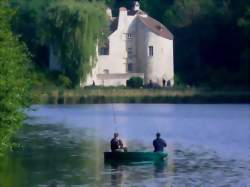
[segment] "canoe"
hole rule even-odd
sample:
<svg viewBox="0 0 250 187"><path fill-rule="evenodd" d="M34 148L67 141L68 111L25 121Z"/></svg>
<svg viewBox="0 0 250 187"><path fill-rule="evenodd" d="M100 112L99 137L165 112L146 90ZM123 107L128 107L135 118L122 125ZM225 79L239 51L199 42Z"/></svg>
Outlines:
<svg viewBox="0 0 250 187"><path fill-rule="evenodd" d="M140 162L151 161L155 162L158 161L165 160L167 156L167 153L163 152L104 152L104 160L108 162L110 161L117 162L121 162L119 161L126 162Z"/></svg>

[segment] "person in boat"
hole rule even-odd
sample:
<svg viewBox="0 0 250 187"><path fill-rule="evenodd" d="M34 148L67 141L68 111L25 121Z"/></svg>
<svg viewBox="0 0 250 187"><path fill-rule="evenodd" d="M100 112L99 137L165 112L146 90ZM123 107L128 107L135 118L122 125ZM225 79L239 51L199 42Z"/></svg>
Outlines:
<svg viewBox="0 0 250 187"><path fill-rule="evenodd" d="M154 150L154 152L163 152L165 146L166 147L167 146L166 141L159 137L162 135L158 132L157 134L156 132L156 138L153 142Z"/></svg>
<svg viewBox="0 0 250 187"><path fill-rule="evenodd" d="M119 139L119 135L118 133L114 133L114 136L110 143L111 147L111 151L114 152L121 152L126 151L126 146L125 148L121 139Z"/></svg>

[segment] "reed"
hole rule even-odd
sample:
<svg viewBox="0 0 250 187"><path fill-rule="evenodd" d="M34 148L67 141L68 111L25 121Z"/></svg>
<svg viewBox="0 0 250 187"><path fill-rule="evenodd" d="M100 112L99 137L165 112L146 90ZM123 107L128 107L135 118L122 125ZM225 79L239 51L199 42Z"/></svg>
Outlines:
<svg viewBox="0 0 250 187"><path fill-rule="evenodd" d="M96 87L92 88L87 88L70 90L62 89L38 90L34 90L36 97L33 102L35 104L79 104L114 103L250 103L250 91L246 90L231 91L225 90L221 90L215 91L207 89L181 88L159 89L141 89L115 88L112 87L108 88L103 88Z"/></svg>

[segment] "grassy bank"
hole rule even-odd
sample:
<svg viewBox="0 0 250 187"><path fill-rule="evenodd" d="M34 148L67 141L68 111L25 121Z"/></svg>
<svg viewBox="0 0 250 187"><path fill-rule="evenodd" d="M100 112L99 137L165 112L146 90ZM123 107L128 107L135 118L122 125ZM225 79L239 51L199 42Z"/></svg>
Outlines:
<svg viewBox="0 0 250 187"><path fill-rule="evenodd" d="M216 91L208 89L196 89L192 88L184 89L177 88L165 89L138 89L116 88L90 88L70 90L60 89L55 89L41 90L37 89L33 91L35 98L33 102L35 104L87 104L110 103L250 103L250 90L239 90L235 91L229 90L222 90Z"/></svg>

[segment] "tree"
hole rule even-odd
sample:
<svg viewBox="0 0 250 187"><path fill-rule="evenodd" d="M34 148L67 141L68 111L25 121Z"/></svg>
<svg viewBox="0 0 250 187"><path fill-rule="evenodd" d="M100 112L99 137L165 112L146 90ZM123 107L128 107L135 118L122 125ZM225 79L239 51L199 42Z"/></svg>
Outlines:
<svg viewBox="0 0 250 187"><path fill-rule="evenodd" d="M244 81L245 79L245 84L246 84L250 85L250 49L249 45L250 41L250 4L249 2L248 6L244 7L245 11L244 10L243 16L238 19L238 24L239 26L242 30L242 34L244 38L244 49L241 54L242 59L243 63L241 63L240 70L240 75L242 75L243 79Z"/></svg>
<svg viewBox="0 0 250 187"><path fill-rule="evenodd" d="M126 86L130 88L141 88L143 85L143 79L140 77L132 77L126 81Z"/></svg>
<svg viewBox="0 0 250 187"><path fill-rule="evenodd" d="M242 52L248 47L245 44L243 36L237 23L238 17L241 16L242 8L247 5L247 1L237 3L232 0L229 1L225 0L175 0L173 5L166 9L163 21L173 32L175 36L175 68L175 72L182 81L186 84L215 86L220 87L225 85L230 86L230 85L245 86L250 83L246 83L246 73L241 72L242 66L247 67L249 63L243 60L241 56ZM249 68L246 68L245 72L249 72Z"/></svg>
<svg viewBox="0 0 250 187"><path fill-rule="evenodd" d="M13 8L16 8L18 13L14 22L14 30L22 36L26 42L34 57L34 61L43 61L38 64L42 64L46 61L48 61L49 49L51 49L57 54L58 60L62 65L62 71L65 76L69 77L74 86L78 86L80 81L84 81L90 71L95 63L97 41L100 42L107 32L108 28L108 20L106 14L104 1L100 0L99 1L77 0L54 0L50 1L46 0L35 0L31 1L27 0L11 0ZM47 58L43 59L45 55Z"/></svg>
<svg viewBox="0 0 250 187"><path fill-rule="evenodd" d="M60 61L62 65L63 71L71 80L75 86L79 85L80 80L84 81L90 71L93 67L95 63L96 53L96 45L98 40L101 41L106 32L108 27L108 23L104 5L96 2L80 1L70 0L66 0L68 1L63 1L52 3L48 9L48 16L47 20L49 33L46 37L48 41L48 45L51 45L56 51L58 55Z"/></svg>
<svg viewBox="0 0 250 187"><path fill-rule="evenodd" d="M26 47L23 43L19 41L18 37L14 35L11 31L10 24L10 20L15 11L10 9L6 0L0 0L0 68L0 133L0 156L13 147L11 140L13 136L20 127L23 120L25 116L23 111L24 107L28 106L29 96L29 77L28 79L29 71L29 64L30 62Z"/></svg>
<svg viewBox="0 0 250 187"><path fill-rule="evenodd" d="M165 11L174 3L174 0L145 0L141 0L140 3L142 7L142 9L146 11L151 16L160 21L162 21L164 16Z"/></svg>

